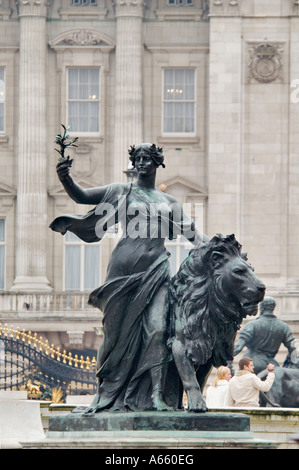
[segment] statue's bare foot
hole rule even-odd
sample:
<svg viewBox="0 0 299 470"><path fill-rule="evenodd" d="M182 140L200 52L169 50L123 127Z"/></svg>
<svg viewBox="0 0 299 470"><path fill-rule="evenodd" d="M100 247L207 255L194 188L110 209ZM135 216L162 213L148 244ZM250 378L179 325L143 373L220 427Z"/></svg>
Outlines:
<svg viewBox="0 0 299 470"><path fill-rule="evenodd" d="M154 410L159 411L171 411L175 410L170 406L166 404L164 400L162 398L160 393L155 393L157 394L153 394L152 397L153 402Z"/></svg>

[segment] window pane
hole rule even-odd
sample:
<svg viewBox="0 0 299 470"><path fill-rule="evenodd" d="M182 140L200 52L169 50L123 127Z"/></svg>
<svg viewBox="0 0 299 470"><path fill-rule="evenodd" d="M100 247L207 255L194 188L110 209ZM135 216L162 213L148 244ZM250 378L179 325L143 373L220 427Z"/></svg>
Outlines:
<svg viewBox="0 0 299 470"><path fill-rule="evenodd" d="M100 246L85 246L85 257L84 262L85 260L84 273L84 290L89 290L94 289L99 286L100 282L99 274L100 272Z"/></svg>
<svg viewBox="0 0 299 470"><path fill-rule="evenodd" d="M164 125L163 132L190 133L195 131L194 125L195 105L195 74L194 69L165 69L164 72Z"/></svg>
<svg viewBox="0 0 299 470"><path fill-rule="evenodd" d="M68 97L68 121L72 132L99 132L99 68L69 68L69 74Z"/></svg>
<svg viewBox="0 0 299 470"><path fill-rule="evenodd" d="M81 261L81 257L80 253L81 247L75 245L73 246L68 244L65 248L65 290L75 290L80 291L80 281Z"/></svg>

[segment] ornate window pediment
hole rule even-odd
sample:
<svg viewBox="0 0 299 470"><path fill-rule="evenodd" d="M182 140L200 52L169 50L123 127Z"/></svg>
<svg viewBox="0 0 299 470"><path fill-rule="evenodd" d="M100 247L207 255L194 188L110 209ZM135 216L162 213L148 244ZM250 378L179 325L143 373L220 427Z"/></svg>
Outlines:
<svg viewBox="0 0 299 470"><path fill-rule="evenodd" d="M52 39L49 44L54 49L64 48L69 47L82 47L95 48L104 50L108 52L113 49L115 45L111 38L106 35L95 30L84 28L78 28L68 31L64 32Z"/></svg>

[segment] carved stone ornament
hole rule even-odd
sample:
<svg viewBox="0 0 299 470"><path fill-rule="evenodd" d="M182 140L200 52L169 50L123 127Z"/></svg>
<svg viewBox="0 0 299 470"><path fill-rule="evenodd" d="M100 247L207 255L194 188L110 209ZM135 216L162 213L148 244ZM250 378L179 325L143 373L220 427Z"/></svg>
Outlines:
<svg viewBox="0 0 299 470"><path fill-rule="evenodd" d="M90 45L95 46L103 43L102 37L98 37L98 35L92 31L82 29L80 30L70 32L67 36L64 37L64 43L70 45L76 45L83 46Z"/></svg>
<svg viewBox="0 0 299 470"><path fill-rule="evenodd" d="M249 67L250 76L256 80L261 83L268 83L272 82L277 79L282 79L282 66L281 57L283 50L282 45L267 43L269 42L264 42L254 46L249 47L250 60L248 65Z"/></svg>
<svg viewBox="0 0 299 470"><path fill-rule="evenodd" d="M52 48L56 49L68 47L82 47L101 48L107 51L112 50L115 46L111 38L104 34L92 29L77 28L73 30L62 33L52 39L49 43Z"/></svg>
<svg viewBox="0 0 299 470"><path fill-rule="evenodd" d="M18 10L19 17L20 16L36 16L47 17L49 6L50 8L51 2L47 0L18 0L16 3Z"/></svg>
<svg viewBox="0 0 299 470"><path fill-rule="evenodd" d="M239 13L239 4L238 0L215 0L210 4L211 6L211 14L214 15L232 15L234 16Z"/></svg>

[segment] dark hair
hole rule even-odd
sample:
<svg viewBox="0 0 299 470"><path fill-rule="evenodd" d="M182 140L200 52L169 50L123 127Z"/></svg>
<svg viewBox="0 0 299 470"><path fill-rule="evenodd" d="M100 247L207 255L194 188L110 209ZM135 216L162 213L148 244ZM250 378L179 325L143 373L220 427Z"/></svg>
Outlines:
<svg viewBox="0 0 299 470"><path fill-rule="evenodd" d="M132 145L128 152L130 156L129 158L132 163L133 167L135 167L135 159L138 154L140 151L144 151L149 154L157 166L161 165L164 169L166 165L162 162L164 161L163 149L158 147L157 148L155 144L143 143L136 146L138 147L133 146Z"/></svg>
<svg viewBox="0 0 299 470"><path fill-rule="evenodd" d="M248 357L242 357L244 358L240 359L239 364L239 369L242 370L243 370L245 365L248 366L249 366L249 363L252 362L252 359Z"/></svg>

